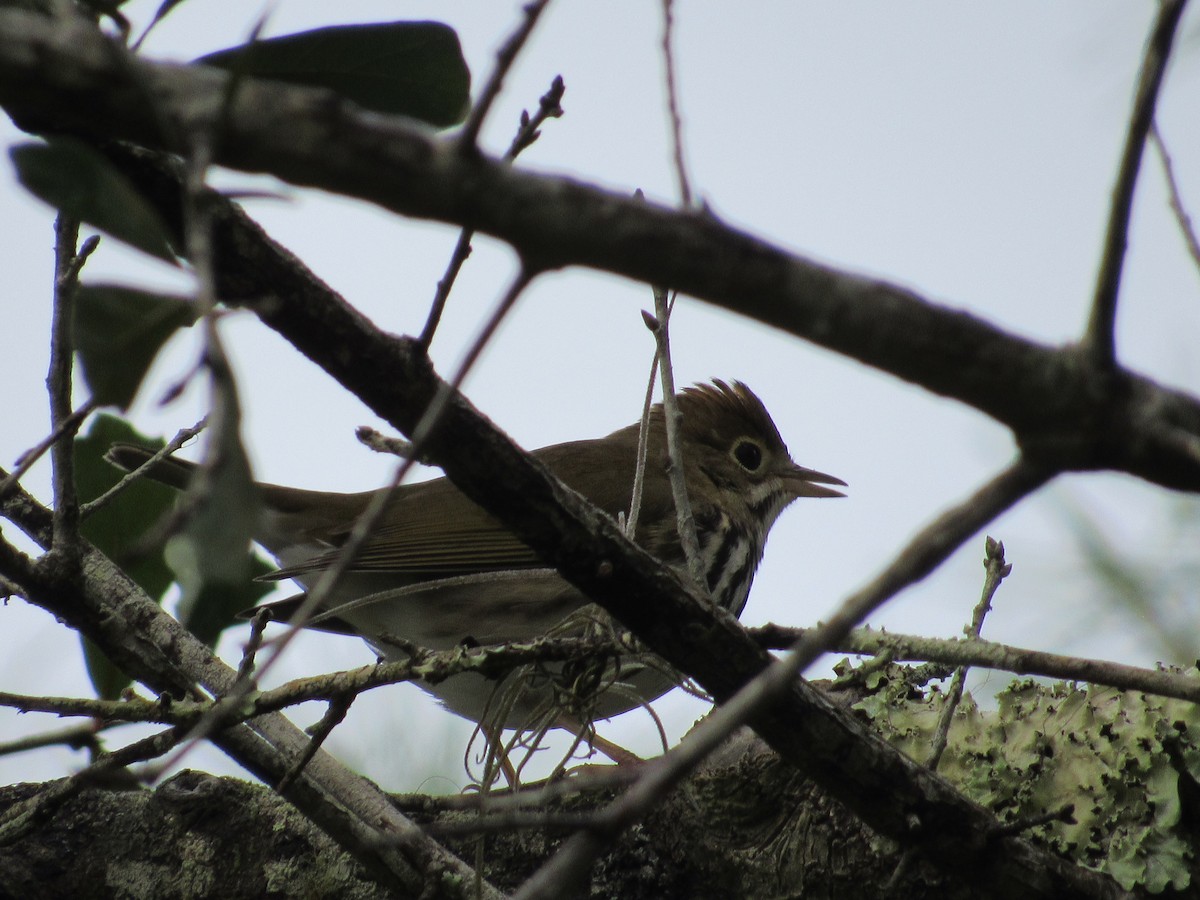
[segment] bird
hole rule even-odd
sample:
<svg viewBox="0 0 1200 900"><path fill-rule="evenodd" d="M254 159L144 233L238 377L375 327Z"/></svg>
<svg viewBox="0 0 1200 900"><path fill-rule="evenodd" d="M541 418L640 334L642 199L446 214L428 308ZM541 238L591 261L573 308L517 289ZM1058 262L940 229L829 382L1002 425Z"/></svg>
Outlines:
<svg viewBox="0 0 1200 900"><path fill-rule="evenodd" d="M574 634L611 621L514 534L444 477L396 487L356 555L307 627L359 635L384 659L409 659L417 647L435 650L526 641L548 634ZM740 617L771 528L782 511L796 499L842 497L843 479L796 465L763 403L743 382L715 380L683 389L675 398L681 415L680 446L685 483L695 521L705 589L713 602ZM568 718L575 721L607 719L658 698L678 682L678 676L651 654L628 654L595 669L558 665L517 683L513 674L499 681L468 671L424 687L452 712L491 728L522 728L550 702L562 703L564 680L583 690ZM281 565L268 579L293 579L309 591L334 559L375 494L316 491L258 483L261 511L254 537ZM602 437L552 445L531 453L562 481L615 519L630 513L641 421ZM662 562L688 575L670 482L664 407L655 404L647 420L644 482L634 540ZM167 456L145 471L150 478L185 491L196 464ZM113 445L106 456L111 463L131 472L151 459L153 450L123 443ZM266 604L286 619L306 595Z"/></svg>

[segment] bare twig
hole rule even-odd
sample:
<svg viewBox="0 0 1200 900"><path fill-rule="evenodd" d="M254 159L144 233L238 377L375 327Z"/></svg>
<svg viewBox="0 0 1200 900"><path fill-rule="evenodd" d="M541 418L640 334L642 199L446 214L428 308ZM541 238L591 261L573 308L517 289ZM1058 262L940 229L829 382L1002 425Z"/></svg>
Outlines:
<svg viewBox="0 0 1200 900"><path fill-rule="evenodd" d="M207 424L207 417L204 417L191 427L182 429L161 449L136 470L127 474L110 489L92 501L83 505L80 511L82 519L95 513L111 502L132 484L144 476L147 471L161 460L173 454L187 442L201 433Z"/></svg>
<svg viewBox="0 0 1200 900"><path fill-rule="evenodd" d="M253 674L256 664L256 656L263 643L263 636L266 626L271 620L271 615L268 607L262 607L251 618L251 632L244 646L242 656L237 672L237 681L248 680Z"/></svg>
<svg viewBox="0 0 1200 900"><path fill-rule="evenodd" d="M699 589L707 595L709 588L701 555L695 522L687 492L683 454L680 437L682 418L676 399L669 339L669 320L673 305L667 298L667 290L655 286L654 291L656 313L654 322L647 320L656 338L668 461L667 466L676 511L677 527L689 574Z"/></svg>
<svg viewBox="0 0 1200 900"><path fill-rule="evenodd" d="M353 702L355 695L345 695L332 699L329 703L325 714L311 731L311 740L304 753L295 762L280 781L277 788L281 793L287 789L303 771L335 727L343 721Z"/></svg>
<svg viewBox="0 0 1200 900"><path fill-rule="evenodd" d="M1200 241L1193 226L1191 218L1186 209L1172 159L1156 122L1151 127L1150 135L1152 142L1157 150L1163 167L1169 193L1169 202L1183 237L1189 253L1197 267L1200 268Z"/></svg>
<svg viewBox="0 0 1200 900"><path fill-rule="evenodd" d="M458 136L458 145L461 151L474 153L483 122L499 94L506 76L520 51L530 36L549 0L534 0L523 7L524 20L497 52L496 63L487 82L481 92Z"/></svg>
<svg viewBox="0 0 1200 900"><path fill-rule="evenodd" d="M981 597L973 612L972 622L964 631L968 639L978 639L986 616L991 607L991 601L1002 580L1011 572L1011 565L1005 563L1003 543L996 541L989 536L985 542L985 561L986 577ZM955 671L932 742L932 749L925 763L932 769L936 770L947 745L951 721L963 695L967 666L961 665Z"/></svg>
<svg viewBox="0 0 1200 900"><path fill-rule="evenodd" d="M99 747L97 726L85 724L17 739L0 743L0 757L60 745L74 749L87 748L94 753Z"/></svg>
<svg viewBox="0 0 1200 900"><path fill-rule="evenodd" d="M993 837L999 837L1019 834L1024 831L1054 822L1074 823L1074 804L1069 803L1059 807L1048 810L1040 814L1028 816L1003 825L993 832Z"/></svg>
<svg viewBox="0 0 1200 900"><path fill-rule="evenodd" d="M1145 142L1153 122L1157 99L1171 52L1176 30L1187 0L1161 0L1157 19L1146 49L1112 201L1090 318L1084 341L1095 365L1110 369L1116 364L1114 336L1115 319L1133 198Z"/></svg>
<svg viewBox="0 0 1200 900"><path fill-rule="evenodd" d="M57 436L50 449L53 466L54 515L53 522L54 535L52 551L67 565L76 565L79 553L78 534L79 512L75 482L72 422L77 428L83 417L76 417L72 408L72 377L74 345L72 320L79 273L86 258L77 248L80 222L61 212L55 220L55 274L49 369L46 380L49 397L52 430Z"/></svg>
<svg viewBox="0 0 1200 900"><path fill-rule="evenodd" d="M645 395L638 437L638 443L630 510L625 525L625 533L631 539L636 539L636 533L643 496L645 468L647 459L649 425L659 357L657 351L653 356ZM647 320L647 324L653 332L654 326Z"/></svg>
<svg viewBox="0 0 1200 900"><path fill-rule="evenodd" d="M684 160L681 117L676 78L676 68L673 53L674 15L674 0L662 0L664 19L662 42L671 128L673 158L682 204L686 207L692 206L692 194Z"/></svg>
<svg viewBox="0 0 1200 900"><path fill-rule="evenodd" d="M420 347L427 352L440 321L451 290L462 266L471 253L471 242L475 233L474 229L467 227L461 231L443 277L439 280L426 322L418 341ZM523 110L518 130L502 160L510 163L526 148L534 143L540 135L539 127L549 118L555 118L563 116L561 101L565 88L561 76L556 76L549 90L540 98L537 112L531 117Z"/></svg>
<svg viewBox="0 0 1200 900"><path fill-rule="evenodd" d="M412 442L402 438L387 436L368 426L359 426L355 432L356 437L363 445L376 452L390 454L404 459L413 458L413 446Z"/></svg>
<svg viewBox="0 0 1200 900"><path fill-rule="evenodd" d="M537 141L541 134L540 128L549 118L560 118L564 113L561 104L565 91L565 83L560 75L555 75L550 87L539 99L538 108L532 116L523 110L520 119L520 126L509 147L502 158L510 163L524 150Z"/></svg>
<svg viewBox="0 0 1200 900"><path fill-rule="evenodd" d="M13 471L6 476L0 484L0 498L4 497L20 480L31 467L57 442L69 434L75 433L87 416L97 408L97 404L91 398L65 419L59 422L49 435L32 448L21 454Z"/></svg>
<svg viewBox="0 0 1200 900"><path fill-rule="evenodd" d="M422 793L391 796L395 805L403 811L427 813L437 811L474 810L489 812L544 806L556 800L594 792L607 792L626 785L635 780L638 774L634 767L610 766L591 766L570 771L564 777L523 785L516 789L494 789L486 793L479 792L434 796Z"/></svg>
<svg viewBox="0 0 1200 900"><path fill-rule="evenodd" d="M887 651L896 662L923 661L955 666L959 665L1084 682L1200 703L1200 678L1180 672L1131 666L1108 661L1074 657L980 640L943 639L860 629L855 629L829 651L876 656ZM786 649L811 630L766 626L751 631L763 647L773 649Z"/></svg>

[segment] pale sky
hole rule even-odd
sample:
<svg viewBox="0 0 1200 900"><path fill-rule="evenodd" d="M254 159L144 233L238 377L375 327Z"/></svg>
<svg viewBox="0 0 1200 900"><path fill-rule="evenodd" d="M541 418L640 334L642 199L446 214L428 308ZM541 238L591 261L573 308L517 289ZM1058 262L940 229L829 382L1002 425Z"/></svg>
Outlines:
<svg viewBox="0 0 1200 900"><path fill-rule="evenodd" d="M1071 341L1086 321L1105 217L1153 2L750 4L739 7L679 0L676 38L686 154L693 188L722 218L799 254L888 279L1042 342ZM797 461L849 481L848 500L797 502L774 528L743 622L812 625L881 568L918 528L1001 469L1014 452L1008 433L980 414L756 324L683 297L672 322L677 384L717 377L744 380L763 398ZM676 199L665 113L659 3L560 3L553 3L512 74L482 137L489 152L504 151L521 108L533 108L556 74L566 79L565 118L551 122L518 164L668 201ZM469 398L526 448L607 433L637 418L653 345L638 312L653 305L648 287L573 269L540 278L523 298L465 387ZM1162 651L1137 621L1099 605L1064 522L1067 500L1092 511L1140 566L1175 565L1163 492L1124 476L1074 476L991 525L989 533L1004 540L1014 574L1001 588L983 635L1020 646L1150 664ZM392 463L359 447L353 428L383 423L247 312L223 322L245 407L244 436L260 479L326 490L363 490L383 483ZM379 325L394 332L418 332L457 234L446 226L403 220L367 205L266 182L289 199L252 201L247 209L273 235ZM1126 365L1186 390L1196 390L1200 283L1166 203L1161 167L1149 151L1138 191L1119 320L1118 353ZM6 165L0 190L7 239L0 245L6 349L0 361L5 409L0 456L7 465L48 431L44 391L52 262L52 212L22 192ZM470 727L407 686L361 697L327 746L390 789L454 790L463 784L461 754ZM458 30L476 89L487 79L495 48L517 22L517 3L291 2L274 10L266 34L285 34L335 22L438 18ZM17 599L0 609L0 690L89 695L75 635ZM928 635L959 635L981 587L982 534L930 579L893 600L871 624ZM1194 9L1167 78L1158 118L1194 214L1200 216L1200 125L1194 113L1200 74ZM514 256L494 240L478 239L434 344L435 360L447 374L507 284ZM150 58L183 60L240 42L262 10L257 5L188 0L151 36L143 51ZM132 413L140 429L168 435L202 415L202 390L160 409L156 400L195 360L195 335L172 343ZM105 240L84 278L188 290L188 278ZM299 641L274 680L368 663L374 656L357 641L318 635ZM42 780L77 768L84 760L67 750L0 758L0 781ZM654 730L636 713L601 731L638 752L653 751ZM656 705L676 740L702 708L674 695ZM0 740L62 724L0 710ZM215 751L201 751L186 764L221 771L235 769ZM123 7L135 22L145 22L159 3L138 0ZM222 186L262 186L265 180L219 172ZM39 465L26 483L46 497L47 468ZM222 642L222 655L236 663L242 630ZM7 145L24 139L6 120L0 133Z"/></svg>

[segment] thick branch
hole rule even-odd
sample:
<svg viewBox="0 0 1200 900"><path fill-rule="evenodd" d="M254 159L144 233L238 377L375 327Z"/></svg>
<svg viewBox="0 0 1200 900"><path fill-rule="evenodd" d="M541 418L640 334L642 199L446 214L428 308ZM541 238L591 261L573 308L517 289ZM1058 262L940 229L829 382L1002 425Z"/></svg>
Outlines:
<svg viewBox="0 0 1200 900"><path fill-rule="evenodd" d="M1122 370L1109 371L1075 348L1052 348L1019 338L967 314L930 304L909 290L816 264L724 225L705 212L679 212L559 178L514 171L500 160L463 154L407 121L366 114L328 92L249 80L240 87L215 161L368 200L405 215L457 223L512 243L531 270L582 265L677 289L760 320L978 409L1012 428L1027 455L1059 469L1114 468L1172 488L1200 490L1200 461L1189 449L1200 432L1200 403ZM225 75L205 68L150 63L128 57L87 23L59 23L13 11L0 12L0 102L24 128L68 131L102 140L121 139L182 153L169 134L192 134L221 108ZM180 123L164 136L155 111Z"/></svg>

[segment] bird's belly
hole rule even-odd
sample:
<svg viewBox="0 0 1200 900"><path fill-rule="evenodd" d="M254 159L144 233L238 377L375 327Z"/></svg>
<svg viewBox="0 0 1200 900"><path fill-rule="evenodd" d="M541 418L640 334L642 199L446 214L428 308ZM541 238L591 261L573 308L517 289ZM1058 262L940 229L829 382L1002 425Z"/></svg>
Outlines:
<svg viewBox="0 0 1200 900"><path fill-rule="evenodd" d="M585 597L554 572L498 573L396 587L394 577L388 589L376 589L364 579L379 580L377 576L352 575L337 591L340 599L325 608L350 624L389 657L387 638L392 636L428 649L447 649L464 644L483 645L532 640L545 634L570 613L588 603Z"/></svg>

